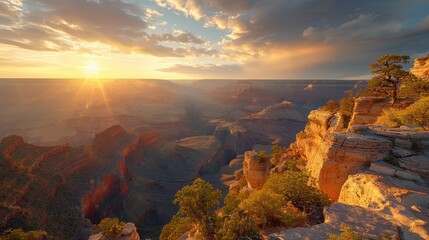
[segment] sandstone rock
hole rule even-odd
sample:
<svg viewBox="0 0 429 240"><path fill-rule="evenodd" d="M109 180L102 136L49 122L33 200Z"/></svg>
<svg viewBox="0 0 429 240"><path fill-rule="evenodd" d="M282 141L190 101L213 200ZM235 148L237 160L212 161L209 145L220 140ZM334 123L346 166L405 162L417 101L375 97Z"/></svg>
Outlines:
<svg viewBox="0 0 429 240"><path fill-rule="evenodd" d="M409 150L397 147L393 147L391 151L393 155L393 156L401 158L406 157L408 157L414 155L415 153Z"/></svg>
<svg viewBox="0 0 429 240"><path fill-rule="evenodd" d="M414 65L410 70L411 73L415 75L415 76L424 80L429 81L429 55L426 56L421 58L419 58L415 59L414 64Z"/></svg>
<svg viewBox="0 0 429 240"><path fill-rule="evenodd" d="M267 178L269 173L269 167L270 161L269 163L268 159L264 160L259 159L258 154L257 152L253 151L249 151L245 153L245 158L243 164L243 171L248 183L248 187L252 190L261 189Z"/></svg>
<svg viewBox="0 0 429 240"><path fill-rule="evenodd" d="M404 168L420 174L422 175L429 176L429 156L425 155L418 155L416 156L412 156L398 159L400 166Z"/></svg>
<svg viewBox="0 0 429 240"><path fill-rule="evenodd" d="M370 168L371 171L392 176L394 175L396 171L400 170L401 169L385 162L381 161L379 162L371 163Z"/></svg>
<svg viewBox="0 0 429 240"><path fill-rule="evenodd" d="M375 123L377 119L382 113L383 109L390 105L389 100L379 97L362 97L356 99L353 114L349 126L358 125L363 125Z"/></svg>
<svg viewBox="0 0 429 240"><path fill-rule="evenodd" d="M334 114L321 110L311 111L309 117L309 121L304 131L297 135L297 140L291 147L294 151L298 152L301 157L307 161L307 169L311 177L315 179L320 189L335 201L338 197L341 187L346 180L348 175L356 172L363 167L368 165L372 162L380 161L389 154L392 142L386 139L377 136L369 135L365 135L349 132L335 132L331 131L328 123Z"/></svg>
<svg viewBox="0 0 429 240"><path fill-rule="evenodd" d="M395 145L401 148L411 149L412 148L412 144L411 140L405 140L398 138L396 139L395 140Z"/></svg>
<svg viewBox="0 0 429 240"><path fill-rule="evenodd" d="M397 167L385 162L382 161L374 163L371 163L370 168L371 171L383 174L390 176L398 177L406 180L410 180L419 182L423 182L422 178L417 174L413 172L406 170L400 169L402 168Z"/></svg>
<svg viewBox="0 0 429 240"><path fill-rule="evenodd" d="M338 201L346 204L355 205L370 209L376 211L381 215L390 221L399 226L404 234L404 239L429 239L429 216L422 213L429 211L429 189L416 184L412 181L408 181L393 177L366 172L362 172L354 175L350 175L342 188Z"/></svg>
<svg viewBox="0 0 429 240"><path fill-rule="evenodd" d="M399 239L399 235L395 225L374 212L361 207L348 205L340 203L334 203L324 211L325 223L306 228L298 228L288 229L281 232L269 235L268 239L300 240L304 239L309 240L316 240L329 239L327 234L334 234L338 235L342 227L348 227L363 237L373 239L380 239L384 236L390 239Z"/></svg>
<svg viewBox="0 0 429 240"><path fill-rule="evenodd" d="M378 117L382 115L384 109L388 108L392 106L391 100L381 97L360 97L355 100L354 109L349 126L350 127L356 125L362 125L373 124L377 121ZM398 101L392 107L398 108L404 108L408 106L414 102L414 100L405 99L407 100Z"/></svg>
<svg viewBox="0 0 429 240"><path fill-rule="evenodd" d="M134 224L132 223L126 223L118 239L116 240L140 240L140 238L136 228ZM101 233L97 233L99 234L91 235L88 240L108 240L109 238L104 237Z"/></svg>

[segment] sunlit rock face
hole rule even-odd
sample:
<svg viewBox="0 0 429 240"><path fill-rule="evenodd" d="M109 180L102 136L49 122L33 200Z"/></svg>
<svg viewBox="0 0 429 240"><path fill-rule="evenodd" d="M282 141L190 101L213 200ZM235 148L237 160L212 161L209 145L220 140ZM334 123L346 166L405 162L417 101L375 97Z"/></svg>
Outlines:
<svg viewBox="0 0 429 240"><path fill-rule="evenodd" d="M373 210L396 225L401 227L405 239L429 239L429 188L417 184L413 181L405 180L397 176L392 177L385 174L376 173L372 171L368 171L349 176L342 188L338 201L347 204L361 206L368 209Z"/></svg>
<svg viewBox="0 0 429 240"><path fill-rule="evenodd" d="M419 58L415 59L414 64L414 65L410 70L411 73L415 75L415 76L424 80L429 81L429 55L426 56L421 58Z"/></svg>
<svg viewBox="0 0 429 240"><path fill-rule="evenodd" d="M395 225L374 212L365 208L357 206L353 206L340 203L334 203L325 209L324 213L325 221L324 223L307 228L297 228L289 229L269 235L268 239L273 240L299 240L303 239L314 240L320 240L329 239L328 234L332 234L339 235L342 227L348 227L363 237L370 239L379 239L384 236L394 240L399 239L399 234Z"/></svg>
<svg viewBox="0 0 429 240"><path fill-rule="evenodd" d="M243 169L244 175L246 178L248 184L248 188L252 190L256 190L261 189L266 180L268 176L269 170L269 164L270 164L268 160L263 160L258 157L258 153L254 151L247 151L244 156Z"/></svg>
<svg viewBox="0 0 429 240"><path fill-rule="evenodd" d="M132 223L126 223L120 235L117 239L118 240L140 240L140 238L136 228L134 224ZM91 235L88 240L108 240L111 238L108 238L104 237L100 232L99 234Z"/></svg>
<svg viewBox="0 0 429 240"><path fill-rule="evenodd" d="M318 187L329 196L333 200L337 200L341 187L346 180L348 175L356 172L364 166L369 165L369 163L381 160L389 153L391 142L382 138L375 136L368 136L350 132L339 132L338 121L339 116L329 112L321 110L315 110L310 113L309 117L309 121L304 131L297 135L297 140L292 146L307 162L307 169L311 177L317 180Z"/></svg>
<svg viewBox="0 0 429 240"><path fill-rule="evenodd" d="M355 104L353 112L349 126L360 125L374 124L377 120L382 114L384 109L392 107L403 109L407 107L412 104L416 100L408 99L397 101L392 105L392 102L388 99L380 97L360 97L355 100Z"/></svg>

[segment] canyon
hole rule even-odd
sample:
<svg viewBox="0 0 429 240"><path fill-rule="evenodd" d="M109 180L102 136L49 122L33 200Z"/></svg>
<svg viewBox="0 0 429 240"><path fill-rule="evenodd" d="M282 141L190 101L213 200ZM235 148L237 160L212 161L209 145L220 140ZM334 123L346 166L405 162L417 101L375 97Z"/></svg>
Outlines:
<svg viewBox="0 0 429 240"><path fill-rule="evenodd" d="M305 117L311 109L319 107L329 98L339 99L345 96L344 90L361 86L356 81L197 81L178 84L166 81L136 80L119 81L102 85L78 85L70 79L62 83L51 80L30 80L28 85L17 81L10 84L9 89L19 89L28 96L13 102L7 100L14 91L5 92L1 97L2 113L0 133L4 136L0 144L1 184L4 190L1 197L0 217L2 222L1 228L44 229L57 238L66 239L87 239L92 231L92 225L107 217L115 217L134 224L140 236L144 238L157 238L161 228L178 209L172 203L176 192L197 177L206 179L226 193L240 170L244 152L253 149L270 149L272 144L288 145L295 140L295 135L305 127ZM3 89L8 89L7 81L2 81ZM117 94L116 88L129 94ZM40 96L49 96L46 101ZM26 120L32 115L33 121ZM25 117L21 112L29 112ZM308 89L310 83L314 88ZM59 93L52 91L58 88Z"/></svg>

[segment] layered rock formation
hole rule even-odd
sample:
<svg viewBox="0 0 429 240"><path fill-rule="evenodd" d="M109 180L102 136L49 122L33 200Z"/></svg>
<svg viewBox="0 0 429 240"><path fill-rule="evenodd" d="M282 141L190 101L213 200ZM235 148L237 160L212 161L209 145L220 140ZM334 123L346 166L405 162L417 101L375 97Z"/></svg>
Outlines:
<svg viewBox="0 0 429 240"><path fill-rule="evenodd" d="M298 134L296 142L291 145L291 150L308 162L306 167L311 177L315 179L319 188L333 200L346 204L346 208L353 209L353 206L360 206L399 227L401 233L405 239L429 239L429 189L426 184L429 171L429 132L418 132L408 128L393 128L377 125L360 125L376 121L377 116L387 106L385 102L372 98L358 99L355 108L354 119L347 132L341 129L341 116L320 109L311 112L305 130ZM323 234L334 231L330 226L329 216L325 223L311 228L286 230L279 235L281 239L301 239L307 237L311 239L324 239ZM359 220L350 215L350 222L348 226L353 227L359 225ZM365 236L365 232L355 229L355 231Z"/></svg>
<svg viewBox="0 0 429 240"><path fill-rule="evenodd" d="M364 166L372 162L379 161L388 155L391 144L391 142L376 136L370 136L349 132L339 132L340 128L340 116L334 114L323 110L315 110L310 113L309 117L309 121L304 131L297 135L297 141L291 147L303 158L307 161L307 168L310 176L317 180L318 187L329 196L333 201L337 200L341 187L346 180L348 175L354 173Z"/></svg>
<svg viewBox="0 0 429 240"><path fill-rule="evenodd" d="M289 145L292 141L294 135L305 125L305 121L301 114L296 110L294 105L286 100L280 103L270 106L260 111L232 122L225 122L221 123L216 127L214 135L224 144L225 148L236 154L242 154L246 151L251 150L255 144L270 145L274 144L285 145Z"/></svg>
<svg viewBox="0 0 429 240"><path fill-rule="evenodd" d="M356 99L354 107L353 114L350 121L349 126L360 125L374 124L377 120L377 118L381 116L383 112L383 110L389 107L393 107L402 109L407 107L412 104L415 100L403 100L395 102L393 106L391 101L382 97L361 97Z"/></svg>
<svg viewBox="0 0 429 240"><path fill-rule="evenodd" d="M390 176L372 171L366 171L354 175L350 175L342 187L338 201L346 204L360 206L376 212L393 223L401 228L404 239L429 239L429 188L419 185L412 181L408 181L403 179L398 176Z"/></svg>
<svg viewBox="0 0 429 240"><path fill-rule="evenodd" d="M134 224L132 223L126 223L123 229L117 239L118 240L140 240L140 238L136 228ZM104 234L99 233L91 236L90 236L88 240L108 240L111 238L107 238L102 235Z"/></svg>
<svg viewBox="0 0 429 240"><path fill-rule="evenodd" d="M244 156L243 168L244 176L246 177L248 188L252 190L256 190L261 189L267 178L269 173L269 169L270 163L267 159L260 159L257 152L253 151L247 151Z"/></svg>
<svg viewBox="0 0 429 240"><path fill-rule="evenodd" d="M415 59L414 64L414 65L410 70L411 73L415 75L415 76L424 80L429 81L429 55L426 56L421 58L419 58Z"/></svg>

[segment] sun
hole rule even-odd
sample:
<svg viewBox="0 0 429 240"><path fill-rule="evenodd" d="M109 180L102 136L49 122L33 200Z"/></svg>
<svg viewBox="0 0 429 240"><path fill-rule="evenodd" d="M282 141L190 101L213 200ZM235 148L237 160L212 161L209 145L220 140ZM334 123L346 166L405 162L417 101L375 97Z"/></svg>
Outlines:
<svg viewBox="0 0 429 240"><path fill-rule="evenodd" d="M101 71L101 69L98 63L94 62L91 62L83 66L83 71L84 69L86 75L93 76L94 76L98 75Z"/></svg>

